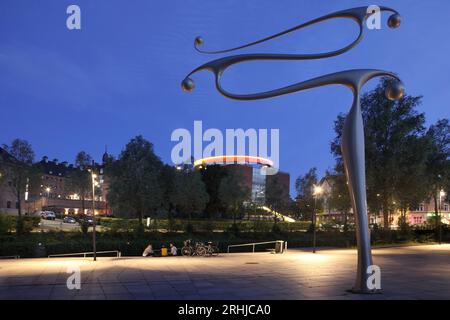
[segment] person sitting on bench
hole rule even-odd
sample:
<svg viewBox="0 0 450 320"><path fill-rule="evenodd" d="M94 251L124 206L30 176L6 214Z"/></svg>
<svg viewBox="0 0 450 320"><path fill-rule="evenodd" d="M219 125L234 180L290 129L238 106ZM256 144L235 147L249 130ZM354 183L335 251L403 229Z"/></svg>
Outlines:
<svg viewBox="0 0 450 320"><path fill-rule="evenodd" d="M151 244L149 244L145 249L142 255L143 257L152 256L153 254L153 249Z"/></svg>
<svg viewBox="0 0 450 320"><path fill-rule="evenodd" d="M170 255L175 256L177 256L177 248L172 244L174 243L170 243Z"/></svg>

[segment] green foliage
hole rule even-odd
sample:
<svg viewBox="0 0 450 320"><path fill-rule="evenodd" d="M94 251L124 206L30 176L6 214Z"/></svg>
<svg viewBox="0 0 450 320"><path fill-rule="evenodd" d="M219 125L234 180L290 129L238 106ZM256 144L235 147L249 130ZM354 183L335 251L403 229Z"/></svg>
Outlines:
<svg viewBox="0 0 450 320"><path fill-rule="evenodd" d="M188 219L192 219L193 215L202 213L205 208L209 198L206 188L202 180L201 174L198 171L186 169L177 171L174 177L174 187L169 199L175 208L180 212L184 212L187 216Z"/></svg>
<svg viewBox="0 0 450 320"><path fill-rule="evenodd" d="M59 254L92 251L92 238L83 236L79 233L69 233L49 232L47 233L34 233L18 236L12 235L0 236L0 256L13 255L19 255L24 258L43 254L44 250L37 250L39 242L47 254ZM139 237L132 233L120 233L113 235L109 233L97 232L97 251L120 250L123 256L139 256L147 245L151 243L157 249L172 242L178 247L183 246L183 240L191 236L185 234L171 233L158 234L148 233ZM304 232L295 232L276 235L270 232L253 233L253 232L226 233L211 234L207 233L196 233L193 237L195 241L205 242L209 241L218 242L221 252L226 252L227 246L231 244L238 244L265 241L286 240L290 248L311 246L313 236ZM379 229L379 232L372 231L372 243L377 245L386 244L419 242L417 243L426 243L432 241L434 234L432 230L412 230L410 239L403 236L400 231ZM341 232L322 232L317 233L317 246L347 247L356 245L356 240L354 234L345 234ZM444 230L444 241L450 241L450 234L449 230ZM257 250L263 251L274 244L266 246L257 246ZM244 251L247 249L243 248L236 251ZM270 221L269 228L274 224Z"/></svg>
<svg viewBox="0 0 450 320"><path fill-rule="evenodd" d="M75 161L75 167L73 171L69 172L68 178L67 189L70 193L78 194L81 200L82 210L80 211L84 212L85 208L85 199L92 191L92 186L91 175L87 169L92 166L92 157L84 151L80 151L76 156Z"/></svg>
<svg viewBox="0 0 450 320"><path fill-rule="evenodd" d="M220 185L223 177L225 177L227 173L225 166L215 165L211 165L205 170L201 170L202 179L205 185L207 192L209 196L209 200L206 206L205 211L206 215L211 218L211 217L218 216L223 210L224 205L221 201L219 193Z"/></svg>
<svg viewBox="0 0 450 320"><path fill-rule="evenodd" d="M266 177L266 182L265 195L266 205L273 210L278 211L286 211L290 200L289 196L284 187L281 183L278 176L276 175L270 178Z"/></svg>
<svg viewBox="0 0 450 320"><path fill-rule="evenodd" d="M232 224L231 224L227 230L228 233L234 236L238 236L240 233L240 228L238 224L234 223Z"/></svg>
<svg viewBox="0 0 450 320"><path fill-rule="evenodd" d="M283 233L281 228L280 227L278 223L274 223L272 226L272 230L271 230L275 235L279 235Z"/></svg>
<svg viewBox="0 0 450 320"><path fill-rule="evenodd" d="M89 227L89 223L83 220L80 223L80 227L82 234L87 235L88 233Z"/></svg>
<svg viewBox="0 0 450 320"><path fill-rule="evenodd" d="M305 174L300 176L296 179L295 186L297 193L296 202L299 209L302 214L301 219L311 219L313 214L314 210L320 207L320 201L315 202L313 193L314 185L318 185L317 168L312 168Z"/></svg>
<svg viewBox="0 0 450 320"><path fill-rule="evenodd" d="M250 198L251 190L246 186L242 182L243 180L239 173L232 171L227 171L227 176L223 177L220 183L219 190L218 194L221 201L225 206L227 210L232 212L234 224L236 224L237 214L238 209L242 206L244 201L248 200Z"/></svg>
<svg viewBox="0 0 450 320"><path fill-rule="evenodd" d="M160 159L155 155L152 144L146 140L141 136L137 136L130 141L120 155L117 161L114 162L109 169L110 185L109 200L111 204L118 212L127 214L128 216L137 217L141 224L144 214L154 214L161 208L163 200L163 191L159 182L159 178L163 165Z"/></svg>
<svg viewBox="0 0 450 320"><path fill-rule="evenodd" d="M25 192L27 184L31 187L35 188L37 186L36 179L37 174L36 170L33 166L34 152L31 145L28 141L19 139L12 140L11 146L3 145L3 147L12 157L11 162L7 164L7 169L3 174L7 175L11 183L11 191L15 193L17 197L16 199L18 204L18 213L20 217L22 214L22 203L23 201L22 196ZM6 167L2 170L4 171Z"/></svg>
<svg viewBox="0 0 450 320"><path fill-rule="evenodd" d="M444 119L429 127L426 135L430 151L426 163L426 183L424 183L428 188L429 195L433 198L435 205L435 212L437 216L438 211L440 192L442 190L450 191L450 124L448 119ZM449 192L447 192L447 200L449 196Z"/></svg>
<svg viewBox="0 0 450 320"><path fill-rule="evenodd" d="M33 225L33 221L24 217L17 217L16 222L16 232L18 235L22 235L29 234L32 230L34 226Z"/></svg>
<svg viewBox="0 0 450 320"><path fill-rule="evenodd" d="M390 212L399 209L413 208L426 197L425 189L427 185L416 181L423 181L425 176L425 163L428 153L424 127L425 119L424 114L417 111L417 107L421 104L421 97L406 95L398 101L390 101L385 96L385 90L391 80L382 79L378 86L373 90L364 95L361 99L361 105L365 127L366 177L368 193L367 200L370 211L375 212L383 211L385 228L389 228L388 217ZM345 119L344 115L339 115L335 123L336 136L331 145L331 149L336 159L336 170L338 174L344 175L341 151L340 149L343 126ZM346 188L340 183L339 193L344 194Z"/></svg>
<svg viewBox="0 0 450 320"><path fill-rule="evenodd" d="M185 232L188 234L193 234L194 232L194 225L190 222L188 222L185 226Z"/></svg>
<svg viewBox="0 0 450 320"><path fill-rule="evenodd" d="M5 215L7 214L1 214L0 212L0 235L4 235L12 232L12 231L15 227L16 222L13 216Z"/></svg>

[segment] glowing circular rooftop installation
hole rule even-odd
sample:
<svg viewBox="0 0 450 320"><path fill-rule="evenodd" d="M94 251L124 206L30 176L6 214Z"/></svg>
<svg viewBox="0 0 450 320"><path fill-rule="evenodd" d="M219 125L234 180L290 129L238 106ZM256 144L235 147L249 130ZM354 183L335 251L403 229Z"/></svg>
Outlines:
<svg viewBox="0 0 450 320"><path fill-rule="evenodd" d="M203 165L220 164L245 164L243 163L252 164L258 164L264 166L273 167L274 164L273 161L267 158L257 156L237 155L224 155L222 156L216 156L199 159L194 162L194 167L205 166Z"/></svg>

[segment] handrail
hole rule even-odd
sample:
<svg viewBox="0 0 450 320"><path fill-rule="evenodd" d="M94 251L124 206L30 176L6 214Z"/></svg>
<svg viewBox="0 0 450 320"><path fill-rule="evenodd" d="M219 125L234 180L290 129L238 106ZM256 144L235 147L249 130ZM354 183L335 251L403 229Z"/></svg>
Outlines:
<svg viewBox="0 0 450 320"><path fill-rule="evenodd" d="M20 256L18 255L13 255L9 256L0 256L0 259L20 259Z"/></svg>
<svg viewBox="0 0 450 320"><path fill-rule="evenodd" d="M230 248L233 247L250 246L250 245L253 246L252 252L254 253L255 251L255 247L256 245L267 244L280 242L284 242L285 244L285 251L287 248L287 241L279 240L275 240L277 241L259 242L243 244L232 245L228 245L227 249L227 253L230 253Z"/></svg>
<svg viewBox="0 0 450 320"><path fill-rule="evenodd" d="M73 256L83 255L84 259L88 255L94 254L94 252L82 252L80 253L75 253L63 254L59 254L49 255L48 258L56 257ZM119 258L121 257L121 252L117 250L112 250L114 251L97 251L96 254L111 253L116 253L116 257Z"/></svg>

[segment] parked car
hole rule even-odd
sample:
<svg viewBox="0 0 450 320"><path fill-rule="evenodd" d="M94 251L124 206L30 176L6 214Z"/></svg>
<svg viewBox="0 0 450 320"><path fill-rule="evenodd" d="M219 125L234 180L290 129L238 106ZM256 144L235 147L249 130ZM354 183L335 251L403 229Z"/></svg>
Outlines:
<svg viewBox="0 0 450 320"><path fill-rule="evenodd" d="M89 225L93 225L94 222L92 217L87 216L82 219L83 222L88 224Z"/></svg>
<svg viewBox="0 0 450 320"><path fill-rule="evenodd" d="M63 222L66 223L74 224L77 223L76 219L72 217L68 216L66 216L65 218L64 216Z"/></svg>
<svg viewBox="0 0 450 320"><path fill-rule="evenodd" d="M55 220L56 218L56 216L54 212L50 211L44 211L42 212L41 213L41 218L48 220Z"/></svg>

